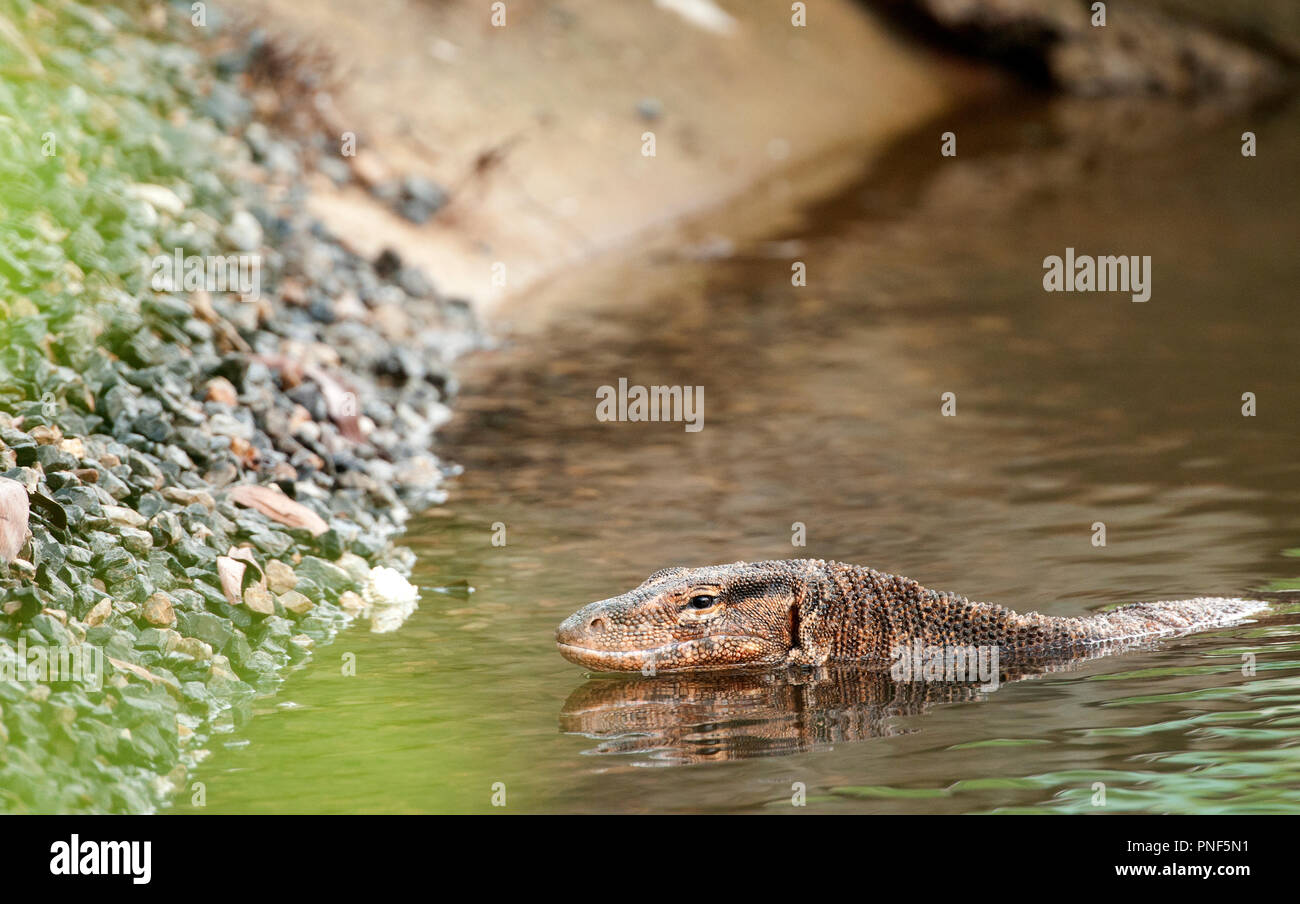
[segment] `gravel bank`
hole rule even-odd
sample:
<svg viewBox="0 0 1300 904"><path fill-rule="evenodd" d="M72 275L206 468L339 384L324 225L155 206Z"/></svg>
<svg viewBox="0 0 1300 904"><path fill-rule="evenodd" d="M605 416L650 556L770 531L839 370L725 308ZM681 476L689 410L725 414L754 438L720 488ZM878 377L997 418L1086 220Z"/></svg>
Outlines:
<svg viewBox="0 0 1300 904"><path fill-rule="evenodd" d="M271 51L253 40L215 59L209 51L221 23L192 26L189 5L114 9L9 0L0 4L0 64L12 74L0 88L6 150L0 157L4 212L0 251L0 812L147 812L165 804L215 734L229 731L311 651L358 617L382 631L398 624L414 604L402 575L410 555L390 542L410 513L439 503L449 467L429 450L456 386L447 363L481 341L468 305L439 296L428 276L390 254L362 260L303 213L308 169L351 178L328 140L278 132L252 77Z"/></svg>

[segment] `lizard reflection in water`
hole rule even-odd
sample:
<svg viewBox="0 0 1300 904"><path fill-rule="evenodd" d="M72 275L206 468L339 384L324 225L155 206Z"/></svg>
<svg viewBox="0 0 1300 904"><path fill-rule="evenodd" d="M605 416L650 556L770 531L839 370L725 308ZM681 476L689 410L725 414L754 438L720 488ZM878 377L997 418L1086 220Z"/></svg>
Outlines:
<svg viewBox="0 0 1300 904"><path fill-rule="evenodd" d="M589 753L644 755L643 765L677 765L809 752L842 743L900 734L916 730L899 724L899 717L924 714L933 704L973 702L986 698L991 688L978 682L897 681L886 669L834 663L819 668L729 672L670 673L651 677L606 677L590 679L569 694L559 718L561 731L600 741ZM1074 667L1056 663L1003 668L994 685Z"/></svg>

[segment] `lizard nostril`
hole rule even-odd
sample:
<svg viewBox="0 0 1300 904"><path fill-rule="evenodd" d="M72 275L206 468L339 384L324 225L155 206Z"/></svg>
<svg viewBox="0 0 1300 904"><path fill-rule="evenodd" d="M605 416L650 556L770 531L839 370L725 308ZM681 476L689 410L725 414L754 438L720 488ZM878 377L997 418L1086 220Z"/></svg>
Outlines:
<svg viewBox="0 0 1300 904"><path fill-rule="evenodd" d="M590 630L595 633L603 633L606 629L606 624L603 618L594 618L589 625Z"/></svg>

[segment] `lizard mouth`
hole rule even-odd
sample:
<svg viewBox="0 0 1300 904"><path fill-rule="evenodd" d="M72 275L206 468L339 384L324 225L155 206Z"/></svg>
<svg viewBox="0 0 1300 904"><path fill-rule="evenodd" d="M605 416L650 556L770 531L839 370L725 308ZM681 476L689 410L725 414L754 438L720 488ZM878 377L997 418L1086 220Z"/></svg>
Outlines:
<svg viewBox="0 0 1300 904"><path fill-rule="evenodd" d="M693 671L714 668L720 669L761 663L770 658L773 652L769 641L744 635L719 635L710 637L670 643L652 648L633 650L601 650L557 641L557 647L562 656L575 664L598 671L639 671L652 669L656 672Z"/></svg>

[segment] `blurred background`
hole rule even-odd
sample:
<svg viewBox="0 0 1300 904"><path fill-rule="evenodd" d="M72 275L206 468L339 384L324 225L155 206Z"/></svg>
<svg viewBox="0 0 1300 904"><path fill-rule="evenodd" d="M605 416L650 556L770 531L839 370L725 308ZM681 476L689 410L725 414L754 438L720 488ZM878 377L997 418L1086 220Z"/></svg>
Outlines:
<svg viewBox="0 0 1300 904"><path fill-rule="evenodd" d="M100 348L138 372L179 356L198 362L175 396L213 404L212 375L231 381L260 457L193 452L192 491L270 480L327 517L338 550L292 538L307 554L396 564L423 590L420 608L395 634L321 631L313 657L299 657L258 620L225 653L249 694L162 704L158 749L85 753L117 776L68 796L59 764L77 762L56 705L25 688L5 699L12 809L169 810L173 812L488 812L501 782L511 811L785 811L799 781L813 810L859 812L1094 811L1093 783L1106 782L1110 812L1294 812L1299 806L1300 649L1288 603L1298 542L1295 192L1300 143L1292 89L1300 26L1294 3L1076 3L1071 0L755 3L661 0L621 4L234 0L206 6L203 26L188 5L125 4L111 14L67 2L47 10L6 0L4 115L24 124L22 155L8 157L4 399L28 436L52 387L61 405ZM553 627L581 604L622 592L664 566L789 557L841 558L1014 608L1069 616L1136 599L1271 593L1282 603L1261 622L973 694L920 692L871 679L624 680L587 676L554 653ZM141 258L176 245L218 253L244 242L265 266L258 304L182 292L164 309L137 272ZM1067 250L1151 258L1151 294L1043 291L1044 260ZM703 387L703 428L597 420L597 389L618 383ZM116 313L123 294L146 299L144 319L85 329L87 292ZM34 181L32 151L57 113L79 156L47 159ZM90 217L129 185L166 185L149 209ZM105 415L106 381L89 381L95 410L127 445L144 415ZM186 680L173 650L143 650L139 667ZM355 424L331 405L330 379L360 399ZM28 489L57 497L43 459ZM139 649L141 614L114 611ZM406 556L375 540L403 527ZM286 358L334 375L295 378ZM65 605L75 626L99 596ZM343 602L321 577L321 611ZM138 511L146 496L132 487L119 502Z"/></svg>

